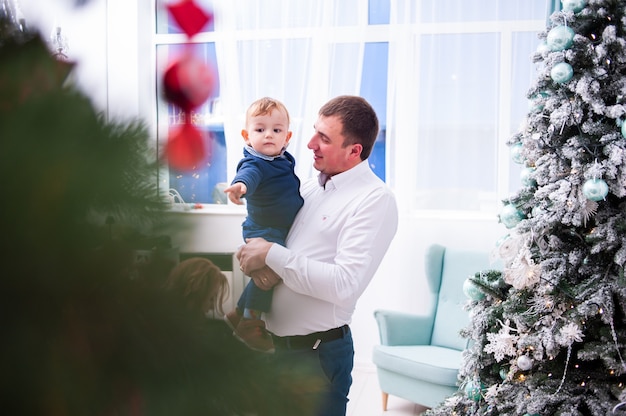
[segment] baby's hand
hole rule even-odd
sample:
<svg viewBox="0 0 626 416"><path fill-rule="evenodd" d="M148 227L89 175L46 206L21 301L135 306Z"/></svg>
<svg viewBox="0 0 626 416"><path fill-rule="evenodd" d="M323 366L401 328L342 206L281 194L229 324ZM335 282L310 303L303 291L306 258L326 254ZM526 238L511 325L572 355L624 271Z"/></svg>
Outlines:
<svg viewBox="0 0 626 416"><path fill-rule="evenodd" d="M237 182L229 187L225 188L224 191L228 196L229 200L235 204L243 205L243 200L242 202L241 197L246 194L247 188L245 184L241 182Z"/></svg>

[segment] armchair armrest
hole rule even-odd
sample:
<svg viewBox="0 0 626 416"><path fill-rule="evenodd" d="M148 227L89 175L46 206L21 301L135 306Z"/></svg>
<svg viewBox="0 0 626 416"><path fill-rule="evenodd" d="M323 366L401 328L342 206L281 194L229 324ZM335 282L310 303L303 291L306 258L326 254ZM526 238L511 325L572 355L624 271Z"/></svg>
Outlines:
<svg viewBox="0 0 626 416"><path fill-rule="evenodd" d="M429 316L415 315L396 311L386 310L375 310L374 315L378 325L381 345L426 345L430 344L433 327L433 317Z"/></svg>

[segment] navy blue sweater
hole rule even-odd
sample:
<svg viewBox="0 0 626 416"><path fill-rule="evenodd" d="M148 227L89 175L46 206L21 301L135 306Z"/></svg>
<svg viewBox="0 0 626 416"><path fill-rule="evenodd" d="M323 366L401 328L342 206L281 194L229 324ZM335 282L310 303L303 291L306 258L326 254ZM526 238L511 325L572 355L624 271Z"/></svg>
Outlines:
<svg viewBox="0 0 626 416"><path fill-rule="evenodd" d="M276 242L282 245L297 213L303 204L303 199L299 193L300 181L295 172L295 158L285 150L281 156L273 157L265 157L254 155L244 148L244 158L238 163L236 176L231 183L242 182L248 187L245 196L247 203L247 217L243 224L243 238L262 237L269 241Z"/></svg>

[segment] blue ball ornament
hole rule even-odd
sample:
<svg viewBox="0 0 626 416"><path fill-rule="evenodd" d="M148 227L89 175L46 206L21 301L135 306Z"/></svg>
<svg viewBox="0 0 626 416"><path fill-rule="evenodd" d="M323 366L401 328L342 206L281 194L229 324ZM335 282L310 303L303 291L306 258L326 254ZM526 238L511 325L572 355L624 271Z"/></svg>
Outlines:
<svg viewBox="0 0 626 416"><path fill-rule="evenodd" d="M512 204L506 204L503 208L500 214L500 221L509 229L514 227L524 218L524 214L519 210Z"/></svg>
<svg viewBox="0 0 626 416"><path fill-rule="evenodd" d="M485 295L469 278L464 281L463 286L463 292L465 296L472 300L477 301L481 300L485 298Z"/></svg>
<svg viewBox="0 0 626 416"><path fill-rule="evenodd" d="M571 80L573 76L574 71L571 65L565 62L560 62L553 67L550 73L552 80L557 83L565 83Z"/></svg>
<svg viewBox="0 0 626 416"><path fill-rule="evenodd" d="M512 145L511 144L510 151L510 155L512 160L516 163L520 164L524 163L524 158L522 154L522 152L523 146L521 142L519 142Z"/></svg>
<svg viewBox="0 0 626 416"><path fill-rule="evenodd" d="M464 390L468 398L474 401L480 401L485 388L484 384L478 381L472 380L465 385Z"/></svg>
<svg viewBox="0 0 626 416"><path fill-rule="evenodd" d="M546 42L544 41L539 44L536 49L536 52L542 55L545 53L546 53L550 52L550 48Z"/></svg>
<svg viewBox="0 0 626 416"><path fill-rule="evenodd" d="M569 27L570 26L561 25L555 27L550 30L546 38L546 42L551 51L559 51L570 48L573 44L573 41L575 34L574 30Z"/></svg>
<svg viewBox="0 0 626 416"><path fill-rule="evenodd" d="M599 201L605 199L608 193L608 185L604 180L600 179L588 179L583 185L582 191L584 196L588 199L594 201Z"/></svg>
<svg viewBox="0 0 626 416"><path fill-rule="evenodd" d="M621 131L622 137L626 138L626 121L622 121L621 126Z"/></svg>
<svg viewBox="0 0 626 416"><path fill-rule="evenodd" d="M550 95L548 92L542 91L532 96L529 101L529 112L539 112L544 109L546 100Z"/></svg>
<svg viewBox="0 0 626 416"><path fill-rule="evenodd" d="M536 181L533 179L532 175L535 170L535 168L530 167L526 167L521 170L520 174L520 178L521 182L524 186L531 187L536 185Z"/></svg>
<svg viewBox="0 0 626 416"><path fill-rule="evenodd" d="M580 12L587 4L587 0L561 0L562 5L562 9L565 11L572 11L576 13Z"/></svg>

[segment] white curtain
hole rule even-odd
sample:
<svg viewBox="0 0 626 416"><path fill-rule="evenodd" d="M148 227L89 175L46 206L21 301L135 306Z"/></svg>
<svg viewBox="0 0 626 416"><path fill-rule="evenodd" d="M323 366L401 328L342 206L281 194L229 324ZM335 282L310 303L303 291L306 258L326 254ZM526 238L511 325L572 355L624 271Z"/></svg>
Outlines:
<svg viewBox="0 0 626 416"><path fill-rule="evenodd" d="M243 142L240 132L243 127L245 110L251 102L263 96L271 96L284 102L290 112L293 137L288 149L297 159L296 170L302 180L315 174L312 168L312 153L307 147L320 106L333 96L340 94L359 94L363 41L356 36L353 42L337 43L337 33L345 26L367 25L367 2L355 0L308 0L304 2L296 2L288 0L227 0L213 3L215 16L216 48L221 92L220 105L223 114L228 153L228 179L232 179L237 162L241 158Z"/></svg>
<svg viewBox="0 0 626 416"><path fill-rule="evenodd" d="M483 212L491 215L499 210L500 200L512 191L510 184L519 188L519 179L509 180L511 162L506 141L522 120L526 106L525 92L530 83L533 65L530 56L539 43L536 35L543 27L546 0L391 0L388 105L388 138L389 182L397 189L409 190L397 193L402 206L414 211L429 212L435 216L445 211L451 213Z"/></svg>

